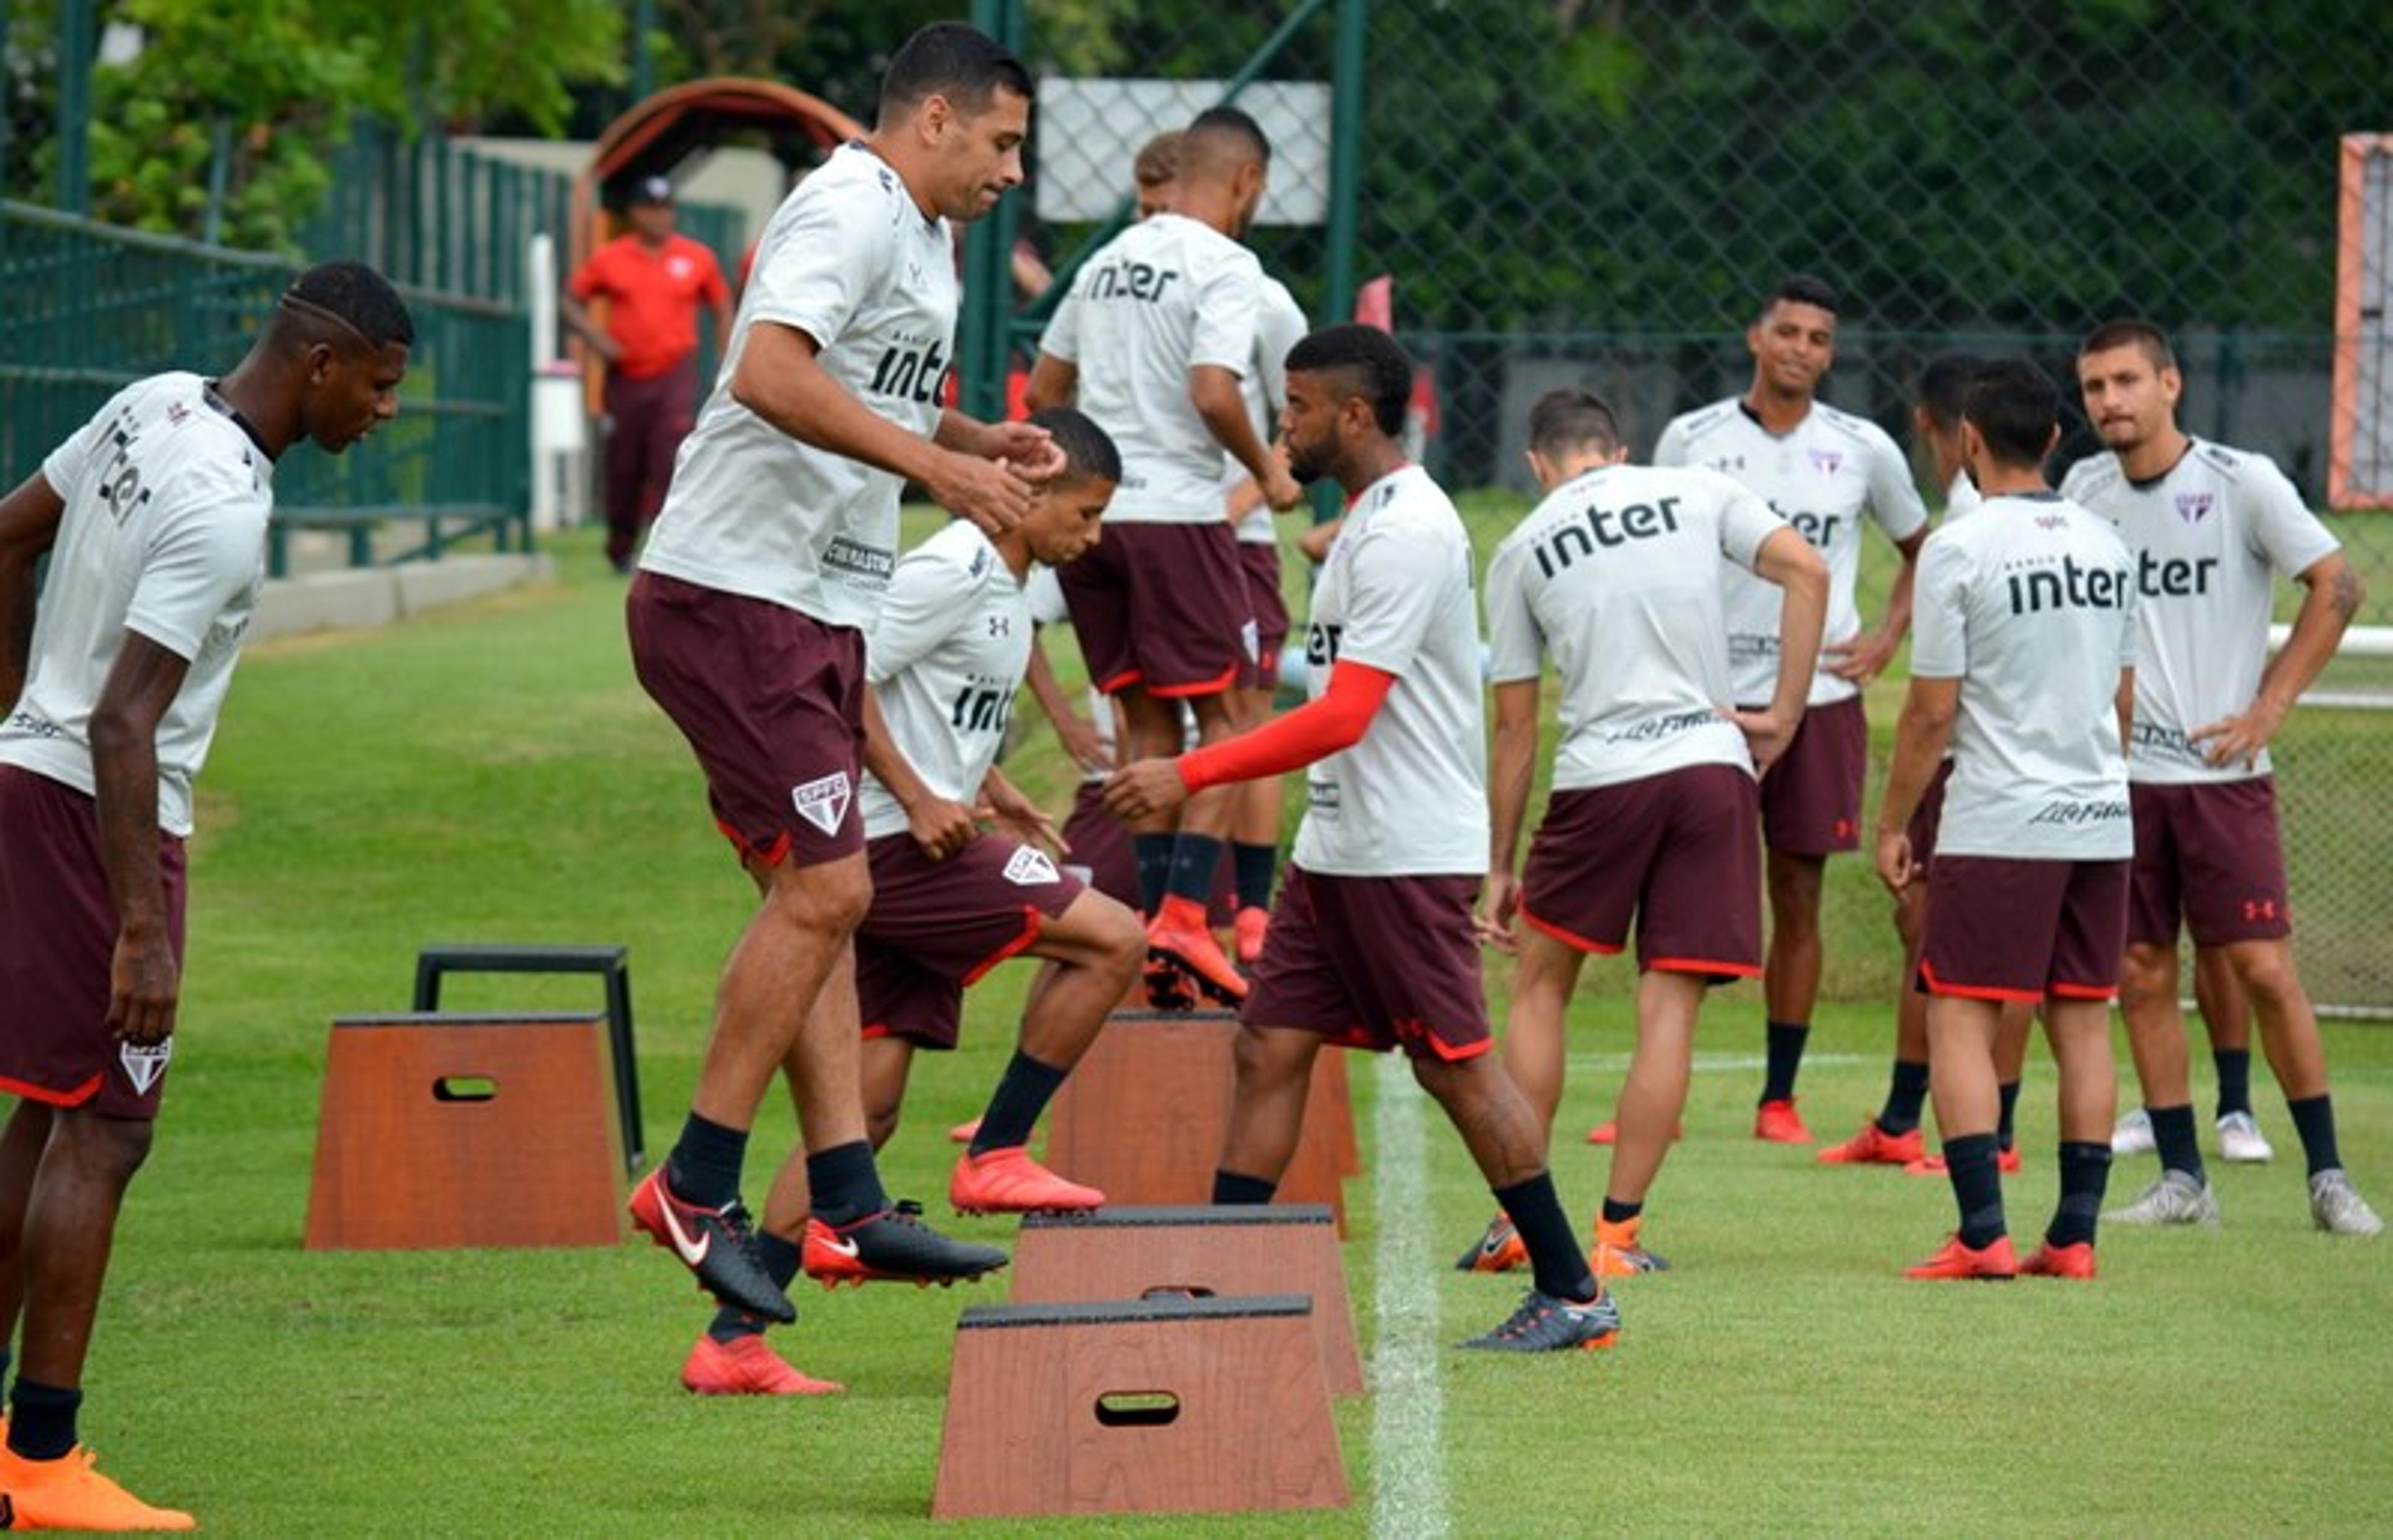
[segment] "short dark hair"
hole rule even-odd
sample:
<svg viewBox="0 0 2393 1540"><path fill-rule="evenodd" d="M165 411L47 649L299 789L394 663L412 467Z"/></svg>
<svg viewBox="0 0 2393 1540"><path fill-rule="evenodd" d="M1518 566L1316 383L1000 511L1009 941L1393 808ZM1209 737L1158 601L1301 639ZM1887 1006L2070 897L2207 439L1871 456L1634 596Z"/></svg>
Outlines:
<svg viewBox="0 0 2393 1540"><path fill-rule="evenodd" d="M974 115L987 109L999 90L1030 98L1035 93L1028 72L1017 58L984 33L963 22L945 21L925 25L911 35L892 59L883 77L878 110L883 122L893 120L935 95L945 96L961 114Z"/></svg>
<svg viewBox="0 0 2393 1540"><path fill-rule="evenodd" d="M373 267L354 260L334 260L307 268L284 292L279 304L280 316L298 323L294 333L309 343L333 340L324 334L327 320L346 330L377 352L394 344L412 347L416 335L408 307L389 281Z"/></svg>
<svg viewBox="0 0 2393 1540"><path fill-rule="evenodd" d="M1807 274L1795 274L1785 279L1768 297L1759 312L1764 318L1780 303L1795 303L1819 307L1834 317L1838 314L1838 300L1836 291L1823 280Z"/></svg>
<svg viewBox="0 0 2393 1540"><path fill-rule="evenodd" d="M2173 370L2178 367L2165 334L2155 323L2138 318L2122 318L2104 322L2088 333L2078 351L2078 358L2131 346L2140 347L2155 370Z"/></svg>
<svg viewBox="0 0 2393 1540"><path fill-rule="evenodd" d="M1133 163L1133 178L1140 187L1152 187L1173 180L1177 176L1179 159L1184 130L1171 129L1159 133L1146 142L1137 153Z"/></svg>
<svg viewBox="0 0 2393 1540"><path fill-rule="evenodd" d="M1308 333L1290 349L1286 361L1288 372L1340 376L1337 388L1346 395L1360 395L1371 404L1375 421L1381 432L1393 438L1403 432L1415 373L1412 359L1392 335L1375 327L1343 322Z"/></svg>
<svg viewBox="0 0 2393 1540"><path fill-rule="evenodd" d="M1250 160L1268 168L1272 156L1269 139L1253 117L1235 106L1223 105L1199 112L1183 133L1179 149L1178 168L1182 176L1230 169Z"/></svg>
<svg viewBox="0 0 2393 1540"><path fill-rule="evenodd" d="M1619 449L1620 436L1616 415L1608 404L1590 390L1576 386L1550 391L1534 405L1529 417L1529 449L1552 462L1571 454L1587 450L1606 456Z"/></svg>
<svg viewBox="0 0 2393 1540"><path fill-rule="evenodd" d="M1122 463L1118 447L1110 436L1088 415L1071 407L1052 407L1034 413L1027 419L1030 425L1047 430L1066 459L1066 465L1057 479L1098 479L1118 483L1122 475Z"/></svg>
<svg viewBox="0 0 2393 1540"><path fill-rule="evenodd" d="M1963 350L1951 350L1933 356L1922 369L1919 384L1919 404L1933 423L1947 430L1957 427L1962 420L1965 398L1969 385L1986 363L1980 355Z"/></svg>
<svg viewBox="0 0 2393 1540"><path fill-rule="evenodd" d="M2040 464L2052 445L2060 419L2061 398L2058 386L2040 368L2024 359L1999 359L1985 364L1973 378L1966 392L1963 412L1966 422L1977 428L1990 454L2000 463L2013 466Z"/></svg>

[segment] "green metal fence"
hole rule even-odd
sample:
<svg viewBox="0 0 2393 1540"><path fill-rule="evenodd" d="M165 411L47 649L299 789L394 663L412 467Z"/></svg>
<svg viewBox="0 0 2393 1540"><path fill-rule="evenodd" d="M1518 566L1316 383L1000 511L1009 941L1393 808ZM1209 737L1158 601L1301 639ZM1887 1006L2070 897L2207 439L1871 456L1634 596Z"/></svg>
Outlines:
<svg viewBox="0 0 2393 1540"><path fill-rule="evenodd" d="M13 486L127 382L171 368L219 372L239 361L260 320L298 268L284 260L137 234L26 205L0 203L0 480ZM399 419L365 445L336 458L299 445L279 468L271 555L277 576L288 567L292 531L310 528L343 530L352 563L430 555L468 536L487 535L503 550L530 544L529 333L523 313L496 301L406 290L418 333ZM383 524L422 527L399 548L377 548L373 536Z"/></svg>

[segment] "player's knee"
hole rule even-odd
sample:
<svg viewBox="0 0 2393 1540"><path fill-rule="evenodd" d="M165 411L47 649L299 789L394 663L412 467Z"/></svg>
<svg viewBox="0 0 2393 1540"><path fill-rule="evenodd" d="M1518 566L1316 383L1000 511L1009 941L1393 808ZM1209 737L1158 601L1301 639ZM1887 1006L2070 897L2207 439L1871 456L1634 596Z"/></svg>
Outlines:
<svg viewBox="0 0 2393 1540"><path fill-rule="evenodd" d="M2289 947L2281 945L2243 950L2236 954L2236 976L2256 1012L2273 1016L2298 1003L2305 996Z"/></svg>
<svg viewBox="0 0 2393 1540"><path fill-rule="evenodd" d="M1135 912L1118 902L1107 899L1094 918L1092 939L1109 974L1118 976L1125 985L1137 976L1145 956L1145 932Z"/></svg>
<svg viewBox="0 0 2393 1540"><path fill-rule="evenodd" d="M2138 944L2129 946L2123 957L2120 972L2120 991L2123 1003L2136 1005L2174 996L2177 982L2177 954L2174 948Z"/></svg>
<svg viewBox="0 0 2393 1540"><path fill-rule="evenodd" d="M869 868L860 855L814 866L783 869L777 874L769 901L794 925L825 936L844 939L860 925L870 906L872 888Z"/></svg>
<svg viewBox="0 0 2393 1540"><path fill-rule="evenodd" d="M150 1120L103 1116L85 1111L60 1115L56 1121L48 1150L63 1155L88 1177L122 1189L143 1165L150 1148L156 1125Z"/></svg>
<svg viewBox="0 0 2393 1540"><path fill-rule="evenodd" d="M1292 1051L1289 1044L1280 1039L1284 1036L1242 1024L1234 1040L1234 1063L1237 1085L1242 1092L1249 1093L1279 1088L1301 1076L1310 1070L1310 1058Z"/></svg>

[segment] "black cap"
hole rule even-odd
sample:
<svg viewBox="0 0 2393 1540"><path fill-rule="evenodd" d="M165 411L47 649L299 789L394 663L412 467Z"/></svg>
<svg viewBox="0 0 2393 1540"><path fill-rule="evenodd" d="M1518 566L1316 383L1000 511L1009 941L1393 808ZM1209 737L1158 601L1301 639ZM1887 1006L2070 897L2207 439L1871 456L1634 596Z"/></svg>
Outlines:
<svg viewBox="0 0 2393 1540"><path fill-rule="evenodd" d="M658 174L635 178L631 185L628 202L633 205L672 204L674 201L674 188L669 177Z"/></svg>

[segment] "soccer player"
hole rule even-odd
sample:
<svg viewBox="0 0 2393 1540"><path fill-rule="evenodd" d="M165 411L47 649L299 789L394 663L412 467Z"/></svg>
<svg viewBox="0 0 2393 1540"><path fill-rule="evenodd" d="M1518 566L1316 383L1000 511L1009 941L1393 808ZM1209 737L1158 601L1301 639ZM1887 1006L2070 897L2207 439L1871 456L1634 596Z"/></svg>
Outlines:
<svg viewBox="0 0 2393 1540"><path fill-rule="evenodd" d="M1897 1042L1888 1094L1880 1113L1850 1139L1819 1152L1821 1164L1897 1165L1922 1175L1943 1174L1942 1157L1927 1153L1920 1125L1929 1083L1927 996L1909 985L1916 972L1938 818L1952 761L1948 755L1941 763L1907 829L1913 854L1912 880L1895 894L1894 922L1904 949L1904 982L1898 993ZM1916 436L1928 449L1935 481L1946 488L1945 524L1973 514L1982 501L1969 479L1963 449L1962 411L1966 389L1985 360L1967 352L1946 352L1930 359L1923 369L1913 422ZM2012 1126L2027 1042L2033 1022L2033 1005L2006 1001L1994 1047L2000 1091L1999 1165L2005 1174L2020 1169Z"/></svg>
<svg viewBox="0 0 2393 1540"><path fill-rule="evenodd" d="M170 372L129 385L0 502L0 1084L20 1100L0 1143L0 1376L20 1323L21 1350L0 1460L0 1493L16 1529L190 1529L190 1515L144 1504L97 1470L77 1442L83 1374L121 1203L150 1148L176 1043L193 790L262 588L275 461L303 437L336 454L393 417L414 333L406 307L378 272L346 261L311 268L283 293L243 360L219 380ZM47 581L36 601L35 564L47 554Z"/></svg>
<svg viewBox="0 0 2393 1540"><path fill-rule="evenodd" d="M1177 191L1178 163L1183 130L1172 129L1157 134L1140 149L1133 162L1133 184L1137 218L1144 220L1172 207Z"/></svg>
<svg viewBox="0 0 2393 1540"><path fill-rule="evenodd" d="M1811 1138L1796 1107L1795 1088L1822 973L1821 894L1827 855L1857 849L1868 738L1860 688L1884 670L1909 625L1916 559L1927 530L1927 515L1904 457L1881 428L1816 400L1818 384L1835 359L1837 296L1819 280L1798 276L1780 284L1746 333L1755 366L1748 391L1675 419L1666 427L1654 454L1655 466L1701 465L1722 471L1759 493L1826 557L1832 583L1823 658L1801 729L1760 783L1771 927L1763 977L1767 1014L1767 1072L1754 1125L1757 1139L1802 1143ZM1775 677L1780 589L1741 571L1726 576L1732 699L1755 710L1768 700ZM1896 545L1903 558L1878 627L1864 631L1854 597L1864 512Z"/></svg>
<svg viewBox="0 0 2393 1540"><path fill-rule="evenodd" d="M2351 1185L2338 1152L2324 1048L2294 961L2286 881L2268 746L2296 700L2334 653L2362 591L2335 542L2270 461L2187 436L2175 419L2183 383L2164 333L2146 321L2123 320L2096 328L2081 345L2077 371L2087 414L2110 451L2078 463L2064 484L2069 495L2116 525L2134 555L2143 646L2129 762L2135 817L2135 886L2122 987L2129 1038L2163 1171L2157 1182L2112 1218L2124 1223L2216 1223L2218 1212L2195 1141L2178 988L2177 937L2181 922L2199 946L2219 948L2248 1000L2305 1151L2313 1222L2334 1234L2375 1235L2383 1223ZM2266 652L2274 573L2290 574L2308 590L2286 646L2271 660Z"/></svg>
<svg viewBox="0 0 2393 1540"><path fill-rule="evenodd" d="M2221 1158L2230 1163L2264 1164L2273 1160L2274 1149L2259 1128L2250 1095L2250 1006L2238 985L2232 965L2220 948L2195 946L2192 990L2211 1047L2216 1083L2214 1122ZM2149 1112L2139 1105L2123 1115L2113 1134L2114 1154L2151 1154L2157 1148Z"/></svg>
<svg viewBox="0 0 2393 1540"><path fill-rule="evenodd" d="M1469 540L1450 502L1400 445L1413 373L1406 353L1383 331L1349 323L1311 333L1289 353L1283 435L1291 474L1305 481L1330 476L1351 498L1346 527L1315 586L1307 632L1309 703L1256 729L1175 759L1147 759L1123 768L1108 787L1108 801L1129 816L1168 810L1207 788L1309 766L1308 803L1239 1027L1233 1106L1213 1195L1217 1204L1269 1202L1297 1145L1314 1057L1325 1044L1406 1051L1417 1080L1445 1110L1524 1244L1536 1282L1510 1319L1467 1346L1516 1352L1602 1346L1617 1335L1620 1315L1579 1250L1550 1175L1536 1116L1491 1048L1471 913L1488 855L1480 654Z"/></svg>
<svg viewBox="0 0 2393 1540"><path fill-rule="evenodd" d="M730 292L713 252L702 243L677 233L673 185L663 176L647 176L634 183L626 207L631 230L601 246L569 280L558 311L565 323L592 345L605 361L607 555L619 573L629 573L638 535L660 509L680 443L690 430L697 392L698 314L702 304L713 314L718 346L729 338L733 315ZM593 326L582 306L602 296L610 303L605 328Z"/></svg>
<svg viewBox="0 0 2393 1540"><path fill-rule="evenodd" d="M1751 491L1712 469L1630 467L1613 411L1587 390L1557 390L1539 399L1530 415L1528 457L1546 498L1499 545L1488 569L1486 598L1497 719L1491 793L1491 871L1481 933L1519 957L1502 1056L1549 1140L1564 1073L1564 1013L1587 953L1618 954L1635 920L1639 972L1636 1049L1620 1093L1615 1146L1591 1263L1599 1275L1629 1275L1664 1265L1640 1243L1644 1202L1684 1107L1697 1013L1706 986L1762 971L1758 776L1789 743L1802 721L1827 610L1827 567L1802 536ZM1778 674L1763 711L1731 711L1722 569L1731 564L1785 591L1773 648ZM1561 676L1560 732L1550 805L1520 878L1514 866L1538 748L1540 673L1550 654ZM1502 1217L1458 1265L1467 1271L1503 1271L1522 1254Z"/></svg>
<svg viewBox="0 0 2393 1540"><path fill-rule="evenodd" d="M875 1150L896 1131L913 1053L956 1047L965 989L1007 958L1025 954L1047 960L1026 1005L1019 1044L951 1177L949 1201L962 1213L1086 1210L1102 1203L1102 1193L1054 1175L1028 1158L1026 1146L1035 1122L1140 970L1144 933L1133 911L1060 871L1040 842L1054 843L1053 825L995 767L1012 706L1027 666L1032 627L1026 589L1034 563L1061 567L1093 546L1120 468L1111 442L1079 412L1053 409L1033 419L1066 455L1066 467L1037 492L1026 520L992 539L966 519L954 521L901 559L867 643L867 774L860 798L874 897L857 936L864 1108ZM757 1247L777 1282L788 1283L800 1267L827 1284L879 1277L836 1227L810 1218L805 1159L793 1155L769 1192ZM763 1316L726 1307L687 1356L681 1379L694 1392L789 1394L837 1388L802 1375L765 1346Z"/></svg>
<svg viewBox="0 0 2393 1540"><path fill-rule="evenodd" d="M979 216L1019 179L1032 87L1021 63L971 27L936 22L909 37L888 66L874 134L839 149L786 200L767 225L717 384L683 453L629 595L629 631L637 677L687 738L705 774L712 810L763 896L726 964L689 1117L670 1156L634 1191L634 1220L724 1302L786 1323L795 1311L756 1254L739 1186L750 1126L775 1072L793 1061L815 1209L879 1272L940 1278L976 1275L1002 1263L1001 1252L947 1240L892 1207L881 1185L859 1099L851 935L869 906L871 884L855 803L862 738L864 633L895 567L900 482L919 481L944 505L992 531L1018 524L1055 453L1041 429L980 424L941 407L958 300L949 222Z"/></svg>
<svg viewBox="0 0 2393 1540"><path fill-rule="evenodd" d="M1922 565L1911 676L1876 832L1876 870L1897 894L1914 879L1907 827L1949 743L1955 762L1939 824L1918 979L1929 990L1931 1089L1960 1225L1942 1249L1905 1273L1922 1280L2008 1279L2021 1272L2086 1280L2094 1277L2096 1226L2112 1156L2108 1140L2116 1094L2108 1024L2125 933L2131 846L2125 745L2138 659L2133 561L2103 520L2049 490L2040 468L2059 440L2060 392L2033 364L2004 360L1980 371L1964 398L1964 448L1983 506L1929 540ZM2059 1078L2060 1200L2041 1246L2021 1263L2007 1235L1998 1167L1999 1097L1994 1046L2005 1000L2040 1002Z"/></svg>
<svg viewBox="0 0 2393 1540"><path fill-rule="evenodd" d="M1220 742L1238 724L1236 688L1255 659L1253 618L1219 485L1224 450L1257 481L1270 508L1292 507L1301 494L1286 469L1274 462L1249 414L1239 383L1253 369L1263 278L1255 255L1240 243L1266 186L1270 145L1250 117L1232 107L1200 113L1181 137L1170 206L1132 226L1087 260L1043 336L1027 398L1035 408L1076 401L1118 442L1126 464L1123 489L1108 514L1108 537L1090 558L1063 572L1063 583L1092 681L1125 702L1133 756L1171 754L1180 749L1179 704L1194 708L1202 742ZM1150 917L1150 951L1162 975L1150 987L1175 995L1178 973L1218 1000L1240 999L1248 987L1204 922L1235 803L1226 789L1194 800L1178 820L1150 816L1133 824L1143 908Z"/></svg>

